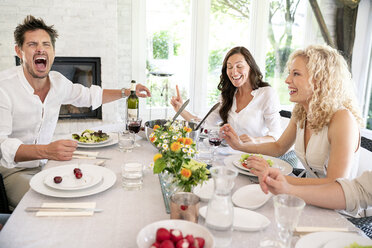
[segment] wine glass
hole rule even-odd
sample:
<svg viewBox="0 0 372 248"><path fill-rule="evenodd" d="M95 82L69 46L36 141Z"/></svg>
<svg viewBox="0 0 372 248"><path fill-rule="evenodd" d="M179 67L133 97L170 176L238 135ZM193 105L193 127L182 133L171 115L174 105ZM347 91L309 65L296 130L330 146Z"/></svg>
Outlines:
<svg viewBox="0 0 372 248"><path fill-rule="evenodd" d="M128 130L134 132L135 134L139 132L141 127L142 120L141 118L133 119L128 118L126 121L126 125ZM142 145L139 145L136 141L136 139L134 139L134 145L135 147L139 147Z"/></svg>
<svg viewBox="0 0 372 248"><path fill-rule="evenodd" d="M213 149L212 154L212 162L216 161L215 160L215 152L217 148L217 147L221 145L222 139L219 132L219 129L210 129L208 132L208 140L210 145L211 145Z"/></svg>

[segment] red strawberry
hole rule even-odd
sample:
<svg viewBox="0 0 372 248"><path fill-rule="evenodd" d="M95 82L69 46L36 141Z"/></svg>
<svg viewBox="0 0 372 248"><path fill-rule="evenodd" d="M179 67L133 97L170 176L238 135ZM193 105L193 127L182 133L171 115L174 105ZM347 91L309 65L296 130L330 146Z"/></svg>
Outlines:
<svg viewBox="0 0 372 248"><path fill-rule="evenodd" d="M184 211L188 209L188 206L186 205L182 205L181 204L180 209Z"/></svg>
<svg viewBox="0 0 372 248"><path fill-rule="evenodd" d="M190 248L190 244L187 239L182 239L178 241L176 245L176 248Z"/></svg>
<svg viewBox="0 0 372 248"><path fill-rule="evenodd" d="M203 248L205 243L205 242L204 238L198 237L196 237L195 239L194 246L195 244L195 248Z"/></svg>
<svg viewBox="0 0 372 248"><path fill-rule="evenodd" d="M81 172L80 168L74 168L74 174L78 173L76 172Z"/></svg>
<svg viewBox="0 0 372 248"><path fill-rule="evenodd" d="M184 238L187 239L190 244L194 244L194 239L193 235L189 235L191 234L188 235Z"/></svg>
<svg viewBox="0 0 372 248"><path fill-rule="evenodd" d="M166 240L170 240L171 236L170 232L166 229L164 228L160 228L157 230L156 237L156 241L160 243L162 243L162 241Z"/></svg>
<svg viewBox="0 0 372 248"><path fill-rule="evenodd" d="M171 229L170 231L171 237L170 239L176 244L179 240L183 239L183 236L181 231L177 229Z"/></svg>
<svg viewBox="0 0 372 248"><path fill-rule="evenodd" d="M164 240L160 245L160 247L158 248L175 248L175 247L172 241L170 240Z"/></svg>
<svg viewBox="0 0 372 248"><path fill-rule="evenodd" d="M158 242L154 242L151 246L150 248L160 248L160 244Z"/></svg>

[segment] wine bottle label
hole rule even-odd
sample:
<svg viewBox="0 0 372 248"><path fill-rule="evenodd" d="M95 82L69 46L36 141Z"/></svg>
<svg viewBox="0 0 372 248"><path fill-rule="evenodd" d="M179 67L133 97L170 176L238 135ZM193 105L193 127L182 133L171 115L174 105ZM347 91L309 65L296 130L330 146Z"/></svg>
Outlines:
<svg viewBox="0 0 372 248"><path fill-rule="evenodd" d="M128 107L128 119L137 119L138 117L138 109L129 109Z"/></svg>

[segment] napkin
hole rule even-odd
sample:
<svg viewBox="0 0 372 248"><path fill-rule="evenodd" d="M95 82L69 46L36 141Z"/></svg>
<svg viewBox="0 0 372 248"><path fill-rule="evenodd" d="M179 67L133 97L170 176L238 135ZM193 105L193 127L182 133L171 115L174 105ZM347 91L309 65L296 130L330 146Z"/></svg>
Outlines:
<svg viewBox="0 0 372 248"><path fill-rule="evenodd" d="M40 211L36 212L36 216L40 217L51 216L91 216L95 213L92 211L66 211L60 210L62 211ZM96 203L94 202L82 202L78 203L43 203L41 207L51 207L70 208L92 208L92 209L96 207Z"/></svg>
<svg viewBox="0 0 372 248"><path fill-rule="evenodd" d="M78 151L74 151L73 154L73 158L86 159L94 159L98 156L99 152L92 152Z"/></svg>

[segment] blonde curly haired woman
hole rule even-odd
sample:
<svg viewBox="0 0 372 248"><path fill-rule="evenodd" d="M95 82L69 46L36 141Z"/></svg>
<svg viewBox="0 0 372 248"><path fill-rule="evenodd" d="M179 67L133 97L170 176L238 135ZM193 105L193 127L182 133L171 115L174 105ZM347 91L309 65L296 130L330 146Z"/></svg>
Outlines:
<svg viewBox="0 0 372 248"><path fill-rule="evenodd" d="M331 182L338 178L355 178L358 168L358 153L360 141L360 129L362 122L354 96L351 77L347 64L341 55L334 49L328 46L312 45L303 50L298 50L291 54L287 64L289 74L285 81L289 88L290 101L296 103L292 113L291 119L286 129L280 138L275 142L258 144L250 143L242 143L230 125L226 124L221 129L229 145L235 149L246 152L264 154L277 157L283 154L294 144L296 154L306 169L306 178L287 177L287 181L292 184L321 184ZM263 175L269 166L265 160L255 156L249 158L248 166L255 169L251 171L259 176Z"/></svg>

